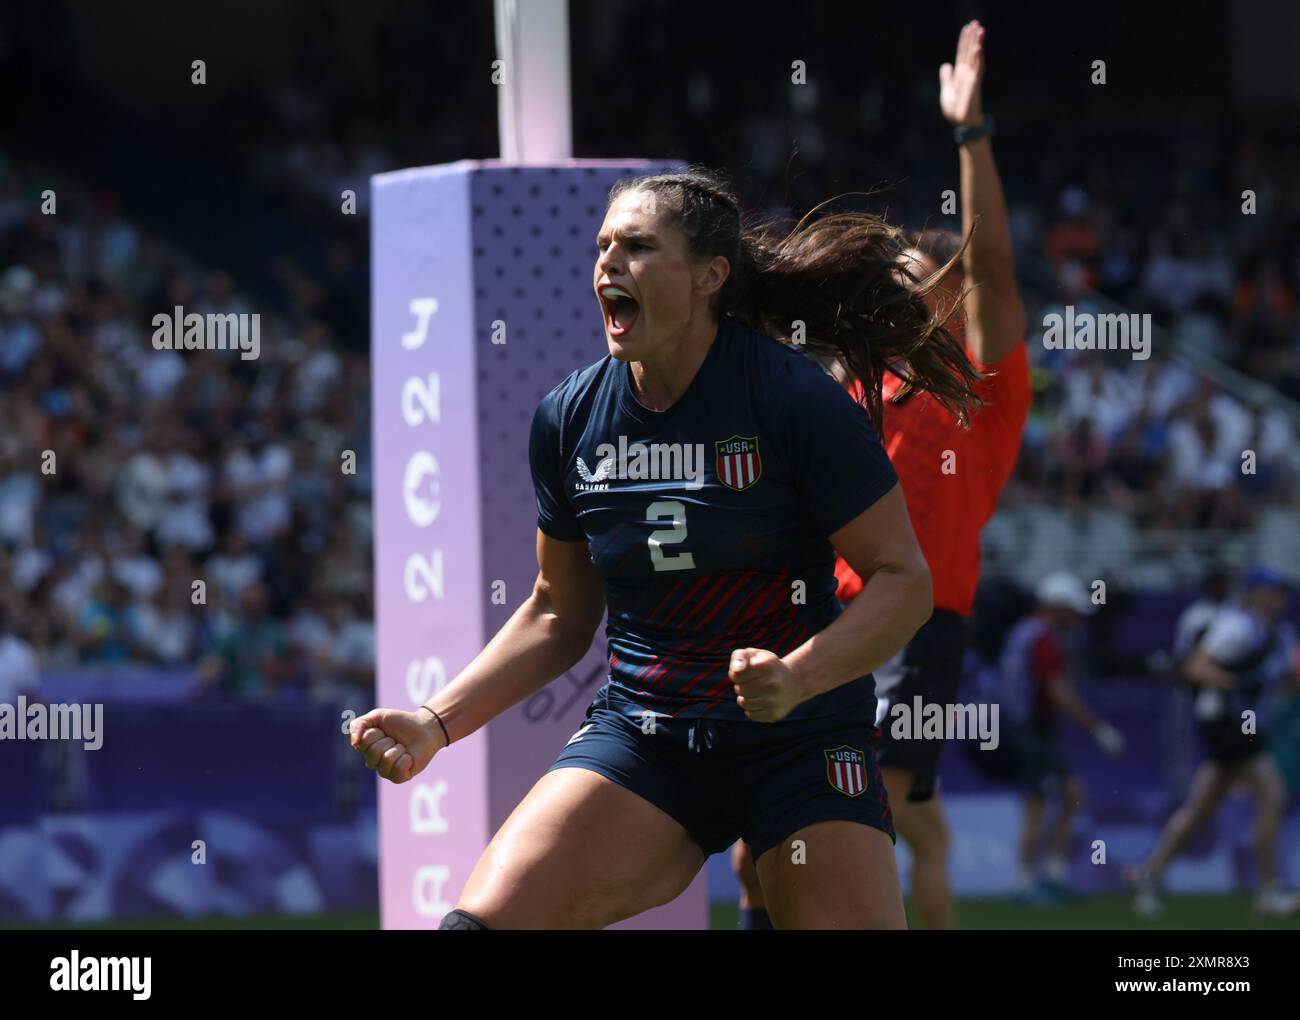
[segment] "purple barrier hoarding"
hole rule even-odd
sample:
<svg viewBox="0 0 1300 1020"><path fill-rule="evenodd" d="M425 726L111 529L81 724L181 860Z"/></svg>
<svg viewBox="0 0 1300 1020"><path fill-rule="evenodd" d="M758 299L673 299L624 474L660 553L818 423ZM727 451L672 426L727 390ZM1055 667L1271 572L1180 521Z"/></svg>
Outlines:
<svg viewBox="0 0 1300 1020"><path fill-rule="evenodd" d="M528 427L539 400L571 371L600 359L607 351L592 283L594 243L609 188L619 177L668 167L641 161L576 161L553 167L514 167L471 161L379 175L372 179L372 370L375 465L374 508L378 698L385 705L415 708L468 664L530 592L535 573L536 514L527 456ZM380 784L380 880L383 925L388 928L434 928L453 903L487 842L577 728L606 671L603 641L574 670L435 759L427 771L407 785ZM644 927L705 927L708 919L703 874L676 902L628 923Z"/></svg>
<svg viewBox="0 0 1300 1020"><path fill-rule="evenodd" d="M236 813L177 809L144 812L49 815L27 823L0 824L0 921L108 922L129 917L187 916L307 915L333 911L371 911L375 906L374 808L338 820L291 821Z"/></svg>
<svg viewBox="0 0 1300 1020"><path fill-rule="evenodd" d="M103 698L100 747L90 749L78 740L0 740L0 921L107 921L126 917L320 913L339 910L373 910L377 903L374 787L343 732L340 706L296 701L242 702L213 699L185 704ZM69 673L42 677L42 694L51 700L99 674L91 670L79 681ZM136 670L144 688L178 679L174 675ZM275 741L249 737L274 732Z"/></svg>
<svg viewBox="0 0 1300 1020"><path fill-rule="evenodd" d="M43 700L51 702L77 703L114 701L159 704L171 703L182 704L206 695L206 687L194 667L168 668L142 667L138 664L107 667L81 667L42 673L40 680L40 693Z"/></svg>

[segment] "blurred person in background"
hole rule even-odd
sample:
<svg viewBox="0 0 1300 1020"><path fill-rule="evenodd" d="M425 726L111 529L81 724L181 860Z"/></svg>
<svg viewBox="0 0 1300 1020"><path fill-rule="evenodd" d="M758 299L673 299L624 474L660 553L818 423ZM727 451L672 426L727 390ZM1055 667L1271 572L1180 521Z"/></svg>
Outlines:
<svg viewBox="0 0 1300 1020"><path fill-rule="evenodd" d="M222 468L227 491L236 502L235 527L254 544L278 538L288 524L290 515L289 481L293 467L290 446L278 440L267 438L260 443L238 445L230 452Z"/></svg>
<svg viewBox="0 0 1300 1020"><path fill-rule="evenodd" d="M222 618L213 626L209 648L200 666L200 674L204 682L224 695L260 699L273 697L282 692L290 692L301 675L292 656L283 623L268 615L268 601L266 589L259 581L244 588L238 609Z"/></svg>
<svg viewBox="0 0 1300 1020"><path fill-rule="evenodd" d="M245 534L232 528L225 536L221 550L208 557L204 569L217 605L233 608L239 605L248 588L263 579L264 570L262 561L252 550L250 541Z"/></svg>
<svg viewBox="0 0 1300 1020"><path fill-rule="evenodd" d="M335 637L330 611L330 603L311 590L300 599L286 622L286 636L291 654L310 678L314 693L319 693L335 686L329 672Z"/></svg>
<svg viewBox="0 0 1300 1020"><path fill-rule="evenodd" d="M1285 915L1300 911L1300 894L1283 890L1277 862L1277 843L1287 792L1277 765L1269 753L1262 722L1268 694L1293 693L1298 683L1296 633L1283 617L1289 592L1283 578L1271 568L1257 565L1244 575L1237 598L1217 610L1191 648L1182 667L1183 676L1198 689L1194 709L1205 758L1194 775L1186 800L1170 815L1149 857L1128 874L1136 889L1134 908L1141 916L1153 916L1161 911L1160 886L1166 868L1195 832L1215 815L1234 784L1243 784L1256 802L1254 837L1260 884L1254 907L1262 914Z"/></svg>
<svg viewBox="0 0 1300 1020"><path fill-rule="evenodd" d="M12 617L4 600L0 598L0 704L17 705L19 697L25 697L30 701L38 700L40 687L39 666L35 649L14 630Z"/></svg>
<svg viewBox="0 0 1300 1020"><path fill-rule="evenodd" d="M376 650L372 600L368 593L358 592L350 599L337 601L335 620L337 643L332 654L341 694L370 691L374 688Z"/></svg>
<svg viewBox="0 0 1300 1020"><path fill-rule="evenodd" d="M196 659L200 634L200 629L195 607L191 604L189 584L161 583L145 601L137 606L133 621L132 640L144 660L159 666L172 667L188 665Z"/></svg>
<svg viewBox="0 0 1300 1020"><path fill-rule="evenodd" d="M167 508L156 529L156 537L162 546L179 545L192 551L208 550L214 544L214 533L210 518L209 493L213 474L206 462L202 439L196 429L178 424L172 433L172 444L165 456Z"/></svg>
<svg viewBox="0 0 1300 1020"><path fill-rule="evenodd" d="M24 444L10 433L0 438L0 544L23 545L31 543L36 515L41 499L39 476L29 460L22 456Z"/></svg>
<svg viewBox="0 0 1300 1020"><path fill-rule="evenodd" d="M1062 501L1066 508L1077 511L1095 502L1107 476L1110 456L1110 447L1091 419L1083 418L1059 432L1053 445L1059 474Z"/></svg>
<svg viewBox="0 0 1300 1020"><path fill-rule="evenodd" d="M1175 635L1171 651L1174 668L1180 676L1190 656L1216 617L1228 602L1233 588L1232 572L1223 568L1214 568L1203 580L1200 596L1182 611L1175 626Z"/></svg>
<svg viewBox="0 0 1300 1020"><path fill-rule="evenodd" d="M89 665L112 665L124 663L136 658L133 637L136 629L131 591L126 585L111 577L106 577L95 586L93 595L76 614L76 639L80 662Z"/></svg>
<svg viewBox="0 0 1300 1020"><path fill-rule="evenodd" d="M1275 257L1266 257L1244 272L1233 294L1231 331L1235 366L1256 377L1269 378L1277 375L1293 355L1296 308L1295 294L1287 283L1281 266Z"/></svg>
<svg viewBox="0 0 1300 1020"><path fill-rule="evenodd" d="M150 551L148 539L145 533L136 528L127 528L117 539L110 563L110 571L113 577L129 589L134 599L147 600L156 592L163 579L162 565Z"/></svg>
<svg viewBox="0 0 1300 1020"><path fill-rule="evenodd" d="M327 600L315 598L302 602L289 623L288 633L294 651L308 672L313 696L324 701L374 691L375 639L371 604L368 594L357 593L349 597L342 596Z"/></svg>
<svg viewBox="0 0 1300 1020"><path fill-rule="evenodd" d="M1097 611L1080 579L1063 571L1045 576L1036 589L1036 609L1012 628L1004 647L997 676L1002 741L1015 751L1020 763L1020 778L1024 791L1017 897L1029 903L1053 903L1070 897L1066 853L1072 822L1083 801L1085 789L1070 768L1061 748L1058 718L1062 712L1091 735L1103 752L1118 757L1126 747L1122 734L1093 711L1079 696L1072 682L1065 638L1081 619ZM1055 802L1060 812L1049 829L1048 808Z"/></svg>
<svg viewBox="0 0 1300 1020"><path fill-rule="evenodd" d="M165 462L168 449L168 440L157 424L150 424L144 431L144 438L137 451L130 456L117 478L118 510L134 528L150 532L162 522L168 507L169 474Z"/></svg>
<svg viewBox="0 0 1300 1020"><path fill-rule="evenodd" d="M1241 442L1233 443L1224 434L1223 428L1208 404L1201 402L1170 428L1169 439L1171 457L1169 481L1182 526L1186 527L1219 529L1237 527L1244 523L1244 510L1238 487L1242 475Z"/></svg>

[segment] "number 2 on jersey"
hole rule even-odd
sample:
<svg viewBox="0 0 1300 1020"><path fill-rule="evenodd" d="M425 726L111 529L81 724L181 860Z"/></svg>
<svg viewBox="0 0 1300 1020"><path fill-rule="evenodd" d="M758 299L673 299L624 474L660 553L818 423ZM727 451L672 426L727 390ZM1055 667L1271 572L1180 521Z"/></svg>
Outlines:
<svg viewBox="0 0 1300 1020"><path fill-rule="evenodd" d="M653 531L647 539L655 571L669 571L695 569L693 555L689 551L665 556L663 546L682 542L687 536L686 509L682 502L673 500L662 500L650 504L645 515L648 521L671 520L673 527Z"/></svg>

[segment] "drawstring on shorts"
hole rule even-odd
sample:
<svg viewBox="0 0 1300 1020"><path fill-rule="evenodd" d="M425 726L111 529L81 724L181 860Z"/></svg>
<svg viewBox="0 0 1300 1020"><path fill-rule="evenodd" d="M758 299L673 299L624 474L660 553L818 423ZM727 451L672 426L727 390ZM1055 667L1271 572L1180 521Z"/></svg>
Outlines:
<svg viewBox="0 0 1300 1020"><path fill-rule="evenodd" d="M712 722L707 719L696 719L688 731L688 750L699 752L712 749L714 745L716 733Z"/></svg>

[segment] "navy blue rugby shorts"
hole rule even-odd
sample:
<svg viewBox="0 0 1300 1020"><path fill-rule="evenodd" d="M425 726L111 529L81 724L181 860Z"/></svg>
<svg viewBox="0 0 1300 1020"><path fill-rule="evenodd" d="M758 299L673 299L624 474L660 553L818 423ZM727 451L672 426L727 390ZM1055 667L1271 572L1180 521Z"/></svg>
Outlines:
<svg viewBox="0 0 1300 1020"><path fill-rule="evenodd" d="M880 830L896 840L887 794L875 757L880 733L874 722L874 697L833 715L767 724L744 719L701 719L656 717L653 728L612 705L609 686L599 691L580 726L548 771L573 767L594 771L649 801L680 823L707 855L723 851L742 838L750 845L755 860L806 826L829 820L854 821Z"/></svg>

